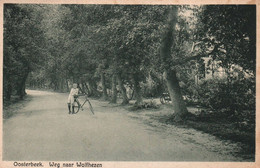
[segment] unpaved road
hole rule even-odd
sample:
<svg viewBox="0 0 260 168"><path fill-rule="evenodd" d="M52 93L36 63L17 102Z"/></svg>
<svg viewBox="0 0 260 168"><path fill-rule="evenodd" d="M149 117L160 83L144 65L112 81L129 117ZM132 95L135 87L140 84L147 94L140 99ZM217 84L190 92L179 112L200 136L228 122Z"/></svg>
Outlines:
<svg viewBox="0 0 260 168"><path fill-rule="evenodd" d="M3 121L3 160L38 160L45 161L49 160L64 161L161 161L241 161L241 159L232 155L233 148L237 148L235 144L231 145L226 145L221 141L207 134L203 134L195 130L190 130L178 128L171 126L171 128L163 127L156 127L146 124L140 120L130 116L129 112L120 107L116 107L102 101L92 100L91 101L96 113L93 116L87 108L75 115L69 115L67 108L67 94L28 90L27 93L31 96L31 101L26 102L23 108L20 108L14 116Z"/></svg>

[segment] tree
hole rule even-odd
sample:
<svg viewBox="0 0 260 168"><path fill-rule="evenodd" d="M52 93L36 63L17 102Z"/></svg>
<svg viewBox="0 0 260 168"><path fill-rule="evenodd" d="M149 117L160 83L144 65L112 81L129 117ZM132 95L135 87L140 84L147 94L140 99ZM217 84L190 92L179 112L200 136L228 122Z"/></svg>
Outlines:
<svg viewBox="0 0 260 168"><path fill-rule="evenodd" d="M226 68L227 71L231 71L232 66L236 64L240 65L246 73L254 73L255 65L255 22L255 10L249 6L204 6L203 10L199 9L198 18L197 16L198 21L195 25L196 27L195 31L189 31L188 34L193 38L190 38L188 44L192 42L194 47L195 43L197 46L197 51L189 53L181 52L189 49L182 49L178 48L178 44L183 44L178 40L179 35L178 33L180 29L178 25L180 22L180 16L173 12L174 9L170 12L169 17L168 26L165 32L161 48L161 55L163 68L165 69L165 75L169 92L173 101L175 116L175 120L181 120L187 114L187 110L181 98L180 89L176 75L176 67L187 63L193 60L199 59L203 57L210 57L214 60L221 60L221 66ZM185 35L185 32L180 34ZM170 49L172 46L172 52Z"/></svg>
<svg viewBox="0 0 260 168"><path fill-rule="evenodd" d="M169 93L172 100L175 117L175 120L178 121L185 115L188 113L187 109L182 97L180 89L179 82L176 75L176 70L172 68L170 63L168 62L171 62L171 48L174 43L176 32L175 28L177 23L177 19L178 9L175 5L170 10L169 14L168 23L163 37L160 54L161 53L162 64L163 62L164 66L164 73Z"/></svg>
<svg viewBox="0 0 260 168"><path fill-rule="evenodd" d="M34 10L34 6L32 5L25 6L21 5L9 4L5 4L4 7L4 82L4 96L5 100L10 100L12 94L14 93L21 98L23 98L25 94L25 83L29 73L34 69L40 64L42 53L43 48L42 47L43 43L40 39L43 37L43 33L39 27L39 23L41 22L41 16Z"/></svg>
<svg viewBox="0 0 260 168"><path fill-rule="evenodd" d="M208 46L218 46L216 54L212 57L222 62L222 66L227 68L232 64L237 64L241 66L245 71L250 71L255 73L256 57L256 6L250 5L231 5L227 6L213 5L209 5L204 7L201 13L200 18L202 24L200 30L198 33L197 38L204 41Z"/></svg>
<svg viewBox="0 0 260 168"><path fill-rule="evenodd" d="M123 5L9 5L5 6L4 45L4 95L7 100L13 93L24 95L26 78L30 85L47 86L58 91L63 91L69 88L69 81L78 83L82 89L92 95L99 96L99 86L101 86L103 98L107 99L111 88L112 92L111 103L117 103L117 85L122 95L124 105L129 102L126 92L125 85L133 86L135 93L136 104L142 104L144 93L147 89L148 84L152 82L156 88L150 95L159 95L164 89L163 75L168 90L173 101L174 119L178 121L184 119L188 112L182 97L183 85L178 82L194 84L191 82L194 72L189 77L184 71L192 71L192 67L203 65L202 57L209 57L216 61L230 73L230 82L232 78L231 68L235 65L239 66L242 72L255 77L255 30L255 12L252 6L189 6ZM23 27L29 27L30 33ZM19 72L15 67L21 68ZM23 35L28 32L28 36ZM202 68L201 72L206 70Z"/></svg>

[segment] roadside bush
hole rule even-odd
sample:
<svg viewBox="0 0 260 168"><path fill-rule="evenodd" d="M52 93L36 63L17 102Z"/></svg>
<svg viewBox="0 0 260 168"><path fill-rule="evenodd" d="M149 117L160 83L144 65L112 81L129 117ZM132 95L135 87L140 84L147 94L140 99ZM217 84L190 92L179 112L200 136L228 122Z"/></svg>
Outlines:
<svg viewBox="0 0 260 168"><path fill-rule="evenodd" d="M255 117L255 83L254 79L248 78L241 78L228 83L226 79L222 79L206 80L202 82L198 85L196 89L197 91L197 95L199 103L203 106L210 108L216 112L222 113L227 116L240 121L250 122L254 122Z"/></svg>
<svg viewBox="0 0 260 168"><path fill-rule="evenodd" d="M135 104L131 107L130 108L131 111L134 111L144 109L158 109L159 108L159 104L158 106L157 104L154 100L150 100L152 101L144 102L141 104Z"/></svg>

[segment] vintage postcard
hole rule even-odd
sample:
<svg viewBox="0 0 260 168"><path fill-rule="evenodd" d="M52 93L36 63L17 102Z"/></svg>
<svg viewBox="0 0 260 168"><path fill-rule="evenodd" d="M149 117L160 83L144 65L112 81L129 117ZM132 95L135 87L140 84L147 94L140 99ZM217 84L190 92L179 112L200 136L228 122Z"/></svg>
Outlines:
<svg viewBox="0 0 260 168"><path fill-rule="evenodd" d="M52 168L80 168L95 167L114 168L137 167L161 168L211 167L252 168L259 167L259 131L258 114L259 94L258 90L259 80L259 49L259 2L246 0L221 1L170 0L153 1L139 0L118 1L106 0L3 0L0 4L0 19L1 87L1 155L0 168L29 168L33 167Z"/></svg>

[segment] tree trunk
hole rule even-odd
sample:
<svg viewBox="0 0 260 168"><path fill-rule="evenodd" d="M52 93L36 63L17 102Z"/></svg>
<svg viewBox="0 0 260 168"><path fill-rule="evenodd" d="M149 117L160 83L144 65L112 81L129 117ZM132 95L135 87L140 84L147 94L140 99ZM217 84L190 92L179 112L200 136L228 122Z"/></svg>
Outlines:
<svg viewBox="0 0 260 168"><path fill-rule="evenodd" d="M87 82L87 85L89 89L89 96L94 96L94 91L93 87L90 82Z"/></svg>
<svg viewBox="0 0 260 168"><path fill-rule="evenodd" d="M7 84L6 95L5 94L6 101L10 101L11 100L12 90L12 84L10 80L10 77L5 78L8 80L6 80Z"/></svg>
<svg viewBox="0 0 260 168"><path fill-rule="evenodd" d="M116 84L117 86L116 74L113 74L112 81L112 98L110 102L113 103L117 103L117 91Z"/></svg>
<svg viewBox="0 0 260 168"><path fill-rule="evenodd" d="M88 87L84 81L82 84L82 89L84 93L89 95L90 94L89 91Z"/></svg>
<svg viewBox="0 0 260 168"><path fill-rule="evenodd" d="M90 92L90 89L88 85L86 84L88 83L83 83L83 84L85 87L85 91L89 96Z"/></svg>
<svg viewBox="0 0 260 168"><path fill-rule="evenodd" d="M12 90L12 78L11 73L9 68L8 70L9 65L11 65L11 60L10 62L11 57L7 56L3 58L3 76L4 80L3 81L3 89L4 97L4 101L9 101L11 100ZM6 53L5 51L4 49L4 53Z"/></svg>
<svg viewBox="0 0 260 168"><path fill-rule="evenodd" d="M68 79L66 81L66 88L67 92L70 92L70 83Z"/></svg>
<svg viewBox="0 0 260 168"><path fill-rule="evenodd" d="M58 86L57 77L56 79L52 81L53 87L54 87L54 91L58 91ZM38 86L40 85L39 83Z"/></svg>
<svg viewBox="0 0 260 168"><path fill-rule="evenodd" d="M29 72L26 72L26 73L21 80L20 84L19 82L18 84L19 84L17 88L17 95L21 98L19 99L23 99L23 98L26 94L25 90L25 86L26 80L28 76Z"/></svg>
<svg viewBox="0 0 260 168"><path fill-rule="evenodd" d="M65 81L64 83L64 79L65 78L61 77L60 82L60 91L63 92L64 92L64 85Z"/></svg>
<svg viewBox="0 0 260 168"><path fill-rule="evenodd" d="M143 101L141 93L140 83L139 83L137 75L133 75L132 79L133 78L134 87L134 91L135 95L134 95L136 100L135 104L142 104Z"/></svg>
<svg viewBox="0 0 260 168"><path fill-rule="evenodd" d="M25 95L27 94L25 90L26 90L26 79L25 81L22 88L22 94Z"/></svg>
<svg viewBox="0 0 260 168"><path fill-rule="evenodd" d="M156 84L157 82L156 89L156 90L154 94L154 97L157 97L161 95L165 90L164 91L165 87L164 82L163 75L162 73L158 73L154 71L152 71L151 70L150 75L153 81L155 81Z"/></svg>
<svg viewBox="0 0 260 168"><path fill-rule="evenodd" d="M128 96L127 98L126 90L124 86L122 81L121 76L120 74L117 74L117 78L119 86L119 88L121 92L123 99L122 105L125 105L129 103Z"/></svg>
<svg viewBox="0 0 260 168"><path fill-rule="evenodd" d="M96 83L93 81L89 81L91 82L88 82L89 89L90 91L90 95L88 96L94 95L92 96L99 97L100 97L99 92L98 92Z"/></svg>
<svg viewBox="0 0 260 168"><path fill-rule="evenodd" d="M103 72L101 72L101 77L102 91L102 99L107 100L108 100L107 88L105 82L105 77Z"/></svg>
<svg viewBox="0 0 260 168"><path fill-rule="evenodd" d="M160 52L160 54L162 61L164 65L164 69L165 73L164 73L166 80L167 87L172 101L174 112L174 121L181 121L188 112L182 96L178 80L176 74L175 70L173 70L173 68L170 63L172 62L171 47L173 46L174 42L175 29L177 21L178 8L174 5L170 10L168 19L168 23L167 25L165 34L163 36Z"/></svg>
<svg viewBox="0 0 260 168"><path fill-rule="evenodd" d="M181 88L180 88L178 79L174 70L169 70L165 72L165 74L166 84L170 95L173 106L174 114L174 120L176 121L180 121L187 115L188 111L186 107L186 105L183 99L181 92Z"/></svg>

